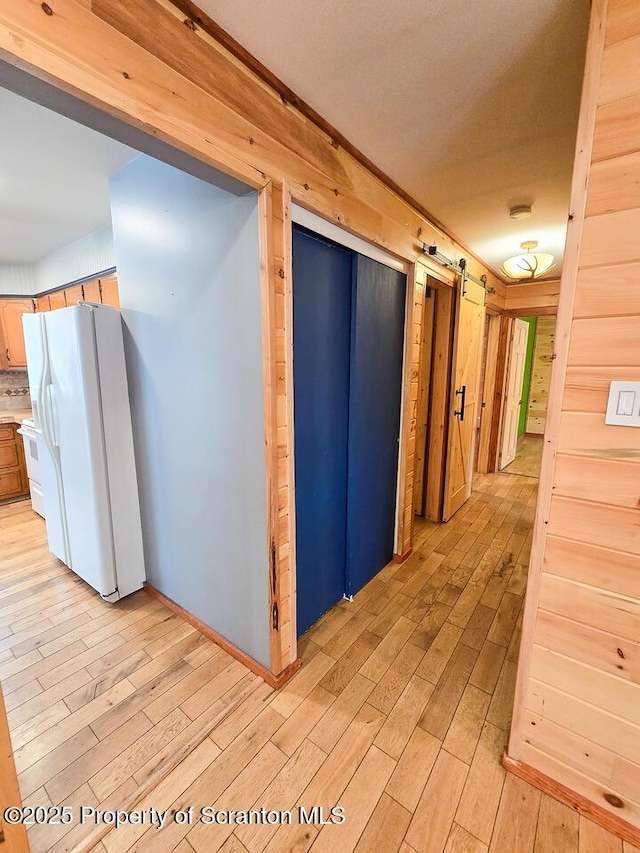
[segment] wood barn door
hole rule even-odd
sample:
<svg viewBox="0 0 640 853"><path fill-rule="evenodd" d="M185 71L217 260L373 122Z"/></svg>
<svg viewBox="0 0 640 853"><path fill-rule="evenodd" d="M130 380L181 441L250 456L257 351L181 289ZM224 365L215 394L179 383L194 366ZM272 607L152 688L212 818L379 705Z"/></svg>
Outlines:
<svg viewBox="0 0 640 853"><path fill-rule="evenodd" d="M458 286L453 356L452 381L450 404L443 521L449 520L471 495L476 428L479 405L479 388L481 353L484 329L485 305L485 288L471 280L461 279Z"/></svg>

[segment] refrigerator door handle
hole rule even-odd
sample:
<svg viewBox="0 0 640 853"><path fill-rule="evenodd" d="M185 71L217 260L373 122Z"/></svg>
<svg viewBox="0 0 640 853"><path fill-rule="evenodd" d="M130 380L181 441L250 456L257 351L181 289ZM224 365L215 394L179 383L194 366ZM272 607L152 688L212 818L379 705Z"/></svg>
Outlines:
<svg viewBox="0 0 640 853"><path fill-rule="evenodd" d="M32 408L33 412L34 428L41 431L41 420L39 400L37 399L32 399ZM42 379L39 381L42 382Z"/></svg>
<svg viewBox="0 0 640 853"><path fill-rule="evenodd" d="M57 412L55 400L55 387L51 384L47 384L45 392L46 398L45 416L47 423L47 430L52 445L57 448L59 445L57 422Z"/></svg>
<svg viewBox="0 0 640 853"><path fill-rule="evenodd" d="M54 468L60 509L65 563L69 568L73 568L71 560L71 553L67 520L66 515L66 504L62 479L61 464L58 445L53 434L52 415L52 404L50 375L50 366L46 326L43 321L42 328L43 354L43 367L38 396L41 420L42 433L45 443L49 450Z"/></svg>

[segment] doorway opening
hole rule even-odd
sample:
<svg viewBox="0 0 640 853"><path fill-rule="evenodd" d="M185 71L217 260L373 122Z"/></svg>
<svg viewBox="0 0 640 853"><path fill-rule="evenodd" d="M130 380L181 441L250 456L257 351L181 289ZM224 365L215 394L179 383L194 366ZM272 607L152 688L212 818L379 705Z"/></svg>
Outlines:
<svg viewBox="0 0 640 853"><path fill-rule="evenodd" d="M417 383L416 420L416 439L414 477L414 514L429 521L441 522L443 510L451 370L451 355L453 343L453 316L455 300L455 291L451 284L436 278L423 267L418 265L416 276L423 275L425 286L421 332L421 339L414 340L414 345L421 345L421 358L418 376L413 380Z"/></svg>
<svg viewBox="0 0 640 853"><path fill-rule="evenodd" d="M539 476L553 356L556 321L555 314L535 317L511 318L510 323L510 336L507 355L506 391L504 400L499 460L499 469L505 473L535 477Z"/></svg>

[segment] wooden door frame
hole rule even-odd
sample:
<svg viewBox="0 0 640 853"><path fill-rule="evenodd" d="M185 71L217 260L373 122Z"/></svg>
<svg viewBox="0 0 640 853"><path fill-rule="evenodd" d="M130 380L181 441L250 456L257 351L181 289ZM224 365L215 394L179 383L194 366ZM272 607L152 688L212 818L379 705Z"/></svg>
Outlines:
<svg viewBox="0 0 640 853"><path fill-rule="evenodd" d="M515 342L515 327L516 321L523 318L516 316L510 316L508 319L508 331L506 347L506 356L504 368L503 383L503 390L501 404L501 417L498 438L498 448L496 462L496 471L504 470L501 466L502 451L507 420L507 411L506 402L508 394L508 388L512 364L513 350ZM525 349L525 360L526 358L526 347Z"/></svg>
<svg viewBox="0 0 640 853"><path fill-rule="evenodd" d="M54 42L40 42L28 61L19 53L4 52L3 59L14 67L122 125L155 135L173 148L242 182L258 193L259 241L266 477L267 525L267 571L270 644L270 664L268 669L228 644L226 648L277 688L298 669L295 616L295 510L293 436L293 395L291 209L294 185L296 202L399 258L409 266L402 411L399 456L396 559L403 560L411 553L413 526L413 468L415 448L415 409L414 376L416 388L422 348L413 346L413 333L421 324L424 287L413 274L418 264L439 280L449 300L454 277L429 258L419 255L422 244L432 234L430 223L416 218L416 230L404 225L400 230L385 220L385 229L370 228L370 221L347 193L340 203L348 211L355 203L354 228L342 210L333 206L339 190L314 189L293 177L291 186L273 169L255 163L250 154L239 156L232 146L224 147L202 134L202 115L191 125L182 99L175 97L170 112L147 108L140 93L125 81L102 89L94 68L82 67L68 55L60 65L56 52ZM115 107L117 85L128 88L124 106ZM93 32L103 31L105 24L96 18L87 18L87 27ZM432 507L440 500L436 482L429 502ZM386 244L387 227L395 238L395 251ZM191 86L168 71L177 86ZM141 122L136 111L144 104L146 120ZM149 56L141 53L135 57L144 64ZM46 70L54 62L56 74ZM205 91L189 87L201 97ZM252 137L246 151L251 152Z"/></svg>
<svg viewBox="0 0 640 853"><path fill-rule="evenodd" d="M9 806L21 808L22 804L14 758L6 710L2 689L0 684L0 814ZM0 817L0 840L3 832L8 853L29 853L30 848L25 825L21 823L15 824L6 823Z"/></svg>
<svg viewBox="0 0 640 853"><path fill-rule="evenodd" d="M507 314L491 312L492 333L494 337L490 359L488 354L485 372L490 374L489 386L482 393L487 404L483 412L480 435L481 452L478 458L477 470L482 473L495 473L497 469L499 441L500 439L505 389L508 348L509 343L511 319Z"/></svg>
<svg viewBox="0 0 640 853"><path fill-rule="evenodd" d="M451 359L453 344L455 300L455 276L442 269L420 263L425 270L423 284L434 289L436 298L433 335L430 391L425 460L426 474L424 490L424 519L440 523L443 509L451 377ZM421 313L420 332L420 360L416 374L418 379L421 374L421 360L425 355L422 351L422 317Z"/></svg>
<svg viewBox="0 0 640 853"><path fill-rule="evenodd" d="M501 380L498 375L501 322L501 314L488 310L486 316L486 322L488 326L488 340L482 387L481 417L480 430L478 439L479 445L476 466L476 470L481 473L488 473L492 470L490 466L490 453L492 433L494 426L494 409L500 405L500 401L496 394L496 387L500 386Z"/></svg>
<svg viewBox="0 0 640 853"><path fill-rule="evenodd" d="M432 371L437 295L437 288L429 285L428 278L423 305L421 335L419 345L420 349L420 365L418 379L418 393L416 417L416 436L414 478L414 515L424 516L424 511L428 478L428 467L427 460Z"/></svg>

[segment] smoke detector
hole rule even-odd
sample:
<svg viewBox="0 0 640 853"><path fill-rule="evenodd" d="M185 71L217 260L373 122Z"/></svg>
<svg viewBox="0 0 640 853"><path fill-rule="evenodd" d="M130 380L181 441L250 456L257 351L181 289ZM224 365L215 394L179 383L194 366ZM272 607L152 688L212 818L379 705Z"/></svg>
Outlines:
<svg viewBox="0 0 640 853"><path fill-rule="evenodd" d="M531 205L521 204L523 205L517 205L510 207L509 214L510 218L517 220L528 218L532 213L532 209Z"/></svg>

